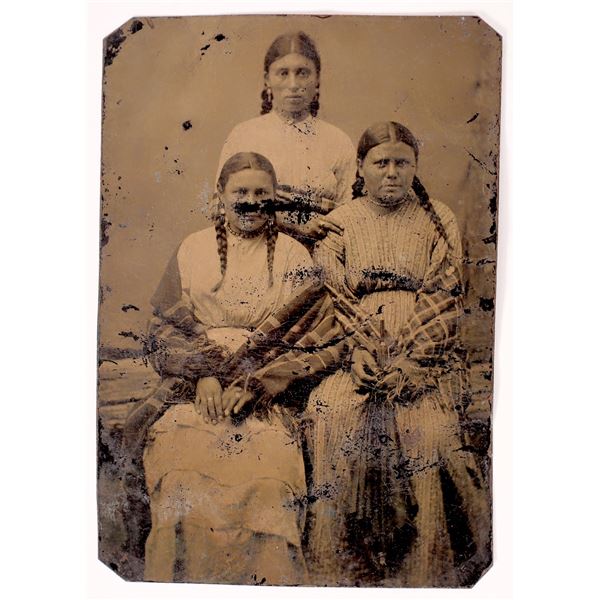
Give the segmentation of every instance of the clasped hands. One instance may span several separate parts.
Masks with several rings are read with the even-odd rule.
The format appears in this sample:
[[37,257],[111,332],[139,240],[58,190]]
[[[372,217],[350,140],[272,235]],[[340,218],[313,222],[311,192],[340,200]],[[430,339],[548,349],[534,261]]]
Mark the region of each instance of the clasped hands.
[[373,390],[390,391],[397,390],[402,384],[404,380],[404,375],[400,369],[391,364],[384,367],[379,366],[376,359],[369,350],[361,347],[356,347],[352,353],[351,376],[355,385],[360,389],[365,388]]
[[238,414],[246,404],[254,398],[254,392],[250,390],[245,390],[237,384],[232,384],[224,390],[218,380],[214,377],[207,377],[199,379],[196,387],[195,408],[196,412],[203,417],[205,422],[215,424],[227,417],[233,414]]

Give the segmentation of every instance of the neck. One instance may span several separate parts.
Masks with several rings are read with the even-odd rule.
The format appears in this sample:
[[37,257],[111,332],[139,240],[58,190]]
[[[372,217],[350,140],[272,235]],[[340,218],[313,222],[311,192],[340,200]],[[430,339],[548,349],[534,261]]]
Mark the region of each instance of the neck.
[[256,238],[263,234],[266,226],[261,227],[258,229],[251,231],[245,231],[238,228],[227,222],[226,225],[227,231],[236,237],[245,238],[245,239],[252,238]]
[[407,194],[402,198],[392,204],[388,204],[382,203],[382,201],[376,198],[373,198],[370,194],[366,194],[368,195],[364,196],[365,204],[369,207],[371,211],[378,215],[387,215],[395,212],[396,211],[407,202],[409,198],[409,194]]
[[273,111],[284,121],[287,123],[294,124],[304,121],[310,117],[310,111],[306,110],[299,112],[290,112],[281,110],[273,106]]

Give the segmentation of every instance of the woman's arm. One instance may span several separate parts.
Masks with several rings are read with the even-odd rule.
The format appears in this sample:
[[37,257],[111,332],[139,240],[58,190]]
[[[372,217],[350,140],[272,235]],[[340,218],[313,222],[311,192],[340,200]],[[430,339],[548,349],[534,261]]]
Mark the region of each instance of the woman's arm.
[[336,206],[343,204],[352,200],[353,191],[352,188],[355,181],[357,172],[356,151],[350,139],[347,135],[343,134],[343,139],[339,146],[339,155],[334,168],[334,174],[336,178],[336,192],[334,201]]
[[204,327],[195,318],[190,298],[184,290],[186,273],[179,260],[186,253],[185,241],[170,260],[151,302],[154,309],[154,314],[149,323],[146,347],[146,356],[161,377],[181,377],[192,380],[212,375],[228,356],[226,350],[207,338]]
[[266,403],[289,388],[293,383],[309,379],[314,379],[326,372],[337,368],[346,345],[346,339],[336,320],[332,302],[315,273],[314,264],[307,250],[297,243],[292,242],[281,285],[280,295],[283,301],[278,307],[256,330],[241,353],[233,358],[237,366],[229,371],[234,376],[233,386],[251,391],[254,397]]

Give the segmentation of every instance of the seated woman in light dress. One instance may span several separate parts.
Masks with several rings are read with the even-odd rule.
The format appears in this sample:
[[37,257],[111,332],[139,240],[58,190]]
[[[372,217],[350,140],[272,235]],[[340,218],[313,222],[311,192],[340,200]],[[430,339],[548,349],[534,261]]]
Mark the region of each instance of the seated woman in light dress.
[[485,483],[477,463],[461,436],[461,414],[468,398],[463,362],[458,351],[457,330],[462,314],[461,241],[455,216],[445,204],[430,199],[416,175],[419,152],[417,141],[409,130],[394,121],[372,125],[359,140],[357,199],[335,210],[333,216],[343,227],[343,235],[330,234],[315,248],[314,261],[323,267],[340,322],[354,341],[351,363],[327,378],[311,393],[306,413],[313,469],[314,522],[307,539],[315,583],[397,585],[418,587],[470,585],[489,563],[489,506]]
[[261,116],[239,124],[228,135],[221,153],[220,166],[235,152],[253,150],[265,155],[274,165],[279,180],[278,199],[289,204],[286,213],[278,213],[278,223],[281,230],[298,239],[310,248],[316,239],[323,237],[329,230],[340,231],[327,217],[328,212],[351,199],[355,172],[355,149],[348,136],[338,128],[319,118],[321,60],[315,44],[309,36],[301,31],[282,35],[275,39],[267,51],[264,61],[264,88],[262,92]]
[[263,209],[273,198],[277,182],[274,169],[266,158],[256,153],[238,153],[225,162],[218,181],[219,207],[214,226],[191,235],[183,241],[153,300],[155,313],[150,330],[150,356],[164,383],[138,411],[137,429],[142,421],[162,415],[149,429],[143,463],[151,506],[152,528],[146,543],[145,579],[151,581],[188,581],[249,584],[258,583],[295,585],[305,583],[305,567],[301,547],[306,489],[302,455],[284,394],[291,384],[319,374],[338,359],[335,343],[336,329],[333,306],[314,273],[312,260],[307,250],[293,238],[278,233],[273,216]]

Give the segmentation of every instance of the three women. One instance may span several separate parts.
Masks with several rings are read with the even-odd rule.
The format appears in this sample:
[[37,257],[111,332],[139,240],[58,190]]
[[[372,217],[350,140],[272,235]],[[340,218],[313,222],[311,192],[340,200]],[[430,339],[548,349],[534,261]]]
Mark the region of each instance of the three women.
[[[413,134],[396,122],[379,123],[368,129],[359,142],[355,201],[349,201],[356,158],[346,134],[317,119],[320,58],[311,40],[303,32],[277,38],[266,55],[262,116],[237,126],[228,137],[221,158],[215,226],[185,239],[154,300],[153,359],[163,379],[166,403],[174,403],[151,428],[143,462],[152,507],[152,529],[146,545],[146,579],[247,583],[439,586],[467,584],[472,571],[487,566],[489,516],[483,480],[461,437],[459,416],[464,396],[464,366],[456,350],[462,297],[460,237],[453,213],[442,203],[431,201],[416,175],[419,148]],[[309,451],[309,491],[299,437],[302,429]],[[326,295],[308,250],[283,231],[308,244],[325,280]],[[307,498],[311,498],[307,544],[302,545]],[[292,402],[313,387],[304,413]],[[272,212],[278,198],[290,204],[284,214]],[[304,554],[308,557],[311,576],[307,577]]]

